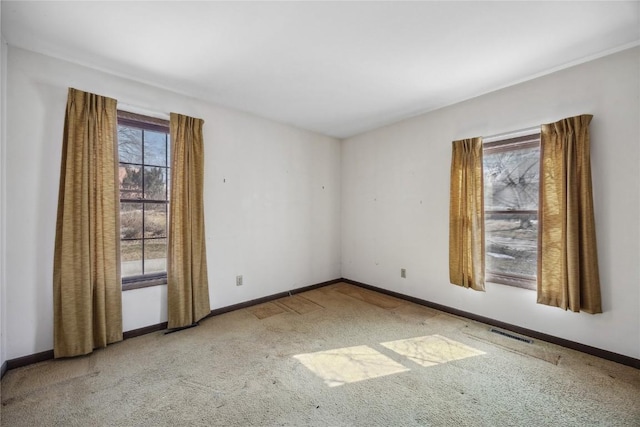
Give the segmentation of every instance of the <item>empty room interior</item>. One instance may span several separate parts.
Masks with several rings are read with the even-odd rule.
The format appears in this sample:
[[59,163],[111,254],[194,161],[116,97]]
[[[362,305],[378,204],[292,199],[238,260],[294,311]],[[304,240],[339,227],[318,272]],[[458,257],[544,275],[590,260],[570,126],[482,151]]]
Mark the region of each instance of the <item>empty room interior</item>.
[[495,2],[362,2],[0,1],[0,305],[1,425],[640,425],[640,1]]

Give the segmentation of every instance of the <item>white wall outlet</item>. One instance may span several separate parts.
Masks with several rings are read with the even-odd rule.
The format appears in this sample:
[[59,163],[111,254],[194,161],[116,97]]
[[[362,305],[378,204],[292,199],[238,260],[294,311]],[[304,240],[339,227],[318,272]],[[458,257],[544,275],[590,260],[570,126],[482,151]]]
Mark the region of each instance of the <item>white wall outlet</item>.
[[406,278],[406,269],[404,268],[402,268],[400,274],[401,274],[401,278]]
[[243,284],[243,276],[241,275],[237,275],[236,278],[236,286],[242,286]]

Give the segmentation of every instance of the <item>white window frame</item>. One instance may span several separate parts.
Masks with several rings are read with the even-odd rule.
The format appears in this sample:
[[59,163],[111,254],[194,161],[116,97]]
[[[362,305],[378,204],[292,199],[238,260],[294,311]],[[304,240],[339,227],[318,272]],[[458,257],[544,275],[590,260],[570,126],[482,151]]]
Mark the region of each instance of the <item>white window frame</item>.
[[[489,154],[538,147],[540,146],[540,128],[535,128],[518,132],[490,137],[483,138],[483,156]],[[537,281],[536,276],[532,277],[514,274],[510,274],[489,270],[486,262],[485,264],[485,281],[528,289],[535,290],[537,286]],[[485,216],[485,230],[486,228],[486,217],[488,213],[493,215],[508,214],[537,215],[539,218],[539,209],[533,210],[526,210],[510,209],[502,211],[494,210],[487,210],[485,206],[484,214]],[[537,249],[539,252],[539,238],[537,241]],[[485,254],[487,240],[485,236]]]
[[[140,129],[143,131],[149,131],[166,133],[169,138],[170,132],[169,121],[164,119],[156,118],[144,115],[118,110],[118,125],[125,125]],[[123,291],[153,286],[164,285],[167,283],[167,271],[132,276],[122,277],[122,289]],[[167,187],[166,201],[136,199],[136,200],[123,199],[120,194],[120,203],[154,203],[165,202],[167,207],[167,222],[169,214],[170,169],[171,171],[170,158],[170,153],[166,152],[167,161],[166,166],[168,186]],[[136,164],[143,168],[146,166],[143,156],[142,163]],[[150,240],[144,236],[144,221],[143,224],[143,237],[139,240]],[[123,164],[118,157],[118,166]],[[168,222],[167,223],[167,234],[166,238],[168,243]],[[142,263],[144,264],[144,251]],[[170,149],[169,143],[167,148]]]

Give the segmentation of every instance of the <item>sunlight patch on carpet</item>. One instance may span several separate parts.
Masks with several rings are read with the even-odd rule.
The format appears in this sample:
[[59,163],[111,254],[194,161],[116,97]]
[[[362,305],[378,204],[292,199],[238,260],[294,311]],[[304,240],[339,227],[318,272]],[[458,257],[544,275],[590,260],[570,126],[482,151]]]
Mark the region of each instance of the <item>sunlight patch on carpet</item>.
[[406,357],[416,363],[426,367],[461,359],[486,354],[484,352],[445,337],[438,335],[420,337],[381,343],[381,345],[397,353]]
[[299,361],[307,368],[322,379],[330,388],[341,385],[408,371],[409,369],[367,346],[363,345],[305,354],[300,354],[293,357]]

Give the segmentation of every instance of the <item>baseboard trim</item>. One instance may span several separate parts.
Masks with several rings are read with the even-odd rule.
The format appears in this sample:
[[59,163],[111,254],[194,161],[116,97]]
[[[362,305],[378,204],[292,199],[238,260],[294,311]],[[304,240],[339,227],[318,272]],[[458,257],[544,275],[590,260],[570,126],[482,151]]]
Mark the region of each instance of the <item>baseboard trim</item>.
[[53,349],[37,353],[12,359],[6,361],[7,371],[13,369],[37,363],[48,360],[53,359],[54,355]]
[[133,338],[155,332],[167,329],[168,322],[163,322],[161,323],[152,325],[132,330],[123,333],[123,340]]
[[[341,282],[343,279],[340,278],[303,287],[290,290],[241,303],[213,310],[206,316],[206,318],[263,303],[277,299]],[[54,358],[54,354],[53,350],[49,350],[43,352],[11,359],[4,362],[1,369],[0,379],[4,376],[7,371],[13,369],[52,359]],[[168,322],[161,323],[140,328],[124,332],[123,337],[124,340],[167,329]]]
[[640,359],[631,357],[583,344],[529,329],[510,324],[500,321],[471,313],[403,294],[349,279],[343,278],[343,282],[381,293],[441,311],[504,329],[533,338],[548,342],[591,355],[638,369],[640,369]]

